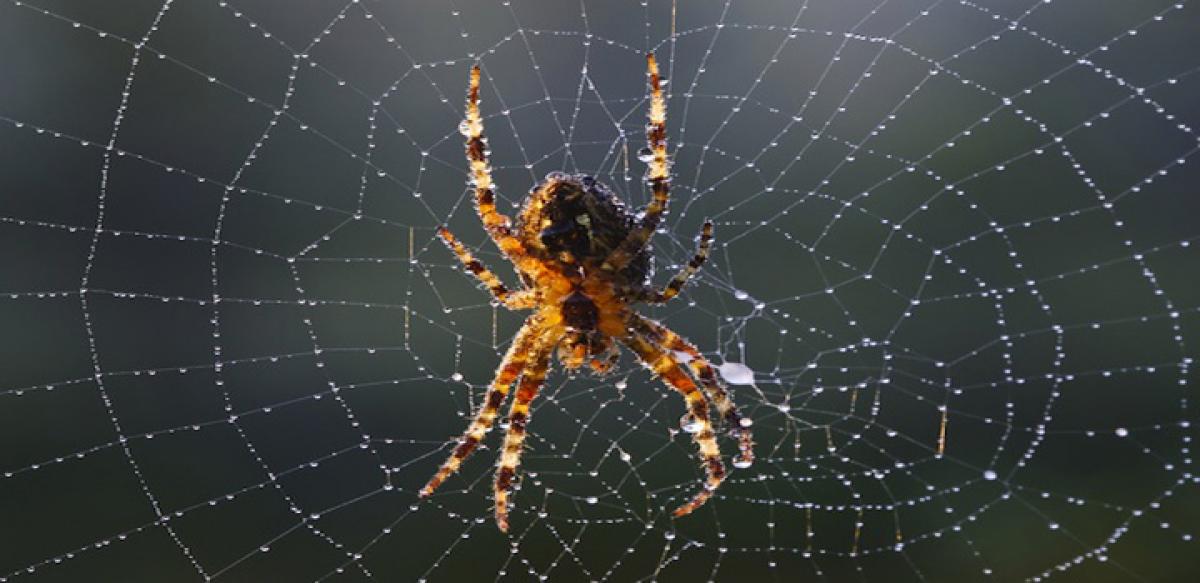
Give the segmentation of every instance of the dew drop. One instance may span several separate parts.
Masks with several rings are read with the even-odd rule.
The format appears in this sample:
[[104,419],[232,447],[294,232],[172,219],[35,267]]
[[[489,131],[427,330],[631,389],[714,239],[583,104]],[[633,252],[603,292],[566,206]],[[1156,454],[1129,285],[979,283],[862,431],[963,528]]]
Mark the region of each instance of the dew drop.
[[728,362],[720,365],[718,369],[721,375],[728,383],[738,385],[754,385],[754,371],[742,363],[736,363]]

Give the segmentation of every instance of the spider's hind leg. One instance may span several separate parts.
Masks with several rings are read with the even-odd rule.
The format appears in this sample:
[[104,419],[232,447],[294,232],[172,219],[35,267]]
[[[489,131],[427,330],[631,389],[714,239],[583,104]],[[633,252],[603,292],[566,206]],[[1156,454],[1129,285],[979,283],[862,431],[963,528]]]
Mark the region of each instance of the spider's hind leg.
[[475,193],[476,210],[489,235],[501,250],[512,259],[525,255],[520,241],[510,232],[509,226],[511,219],[498,211],[496,206],[494,185],[489,162],[483,122],[479,107],[480,79],[481,72],[479,66],[475,64],[470,71],[468,94],[465,119],[459,128],[466,138],[465,148]]
[[646,245],[657,227],[668,204],[670,188],[669,166],[666,139],[666,101],[661,89],[661,79],[657,62],[653,54],[647,54],[647,75],[650,88],[650,107],[646,132],[649,154],[649,163],[647,178],[651,185],[652,199],[646,208],[642,220],[626,237],[604,262],[602,268],[607,271],[619,271],[628,265]]

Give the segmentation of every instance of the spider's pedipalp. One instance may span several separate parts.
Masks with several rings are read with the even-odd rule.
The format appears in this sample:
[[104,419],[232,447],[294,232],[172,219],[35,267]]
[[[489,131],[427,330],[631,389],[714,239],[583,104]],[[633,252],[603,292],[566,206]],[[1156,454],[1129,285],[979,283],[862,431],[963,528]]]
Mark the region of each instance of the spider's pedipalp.
[[616,271],[622,269],[642,251],[657,227],[668,204],[670,187],[669,167],[666,140],[666,102],[660,87],[661,80],[657,63],[653,53],[648,53],[647,58],[647,74],[650,87],[650,109],[648,114],[649,122],[646,127],[646,133],[649,151],[649,163],[647,178],[651,184],[652,200],[646,208],[641,222],[611,254],[605,261],[602,267],[608,271]]
[[[687,502],[672,512],[676,518],[689,514],[708,500],[724,480],[726,473],[709,414],[708,402],[693,380],[681,369],[678,361],[666,350],[637,329],[636,322],[630,322],[630,333],[620,340],[631,350],[655,373],[684,397],[690,421],[688,429],[698,447],[707,478],[702,489]],[[630,313],[631,320],[638,317]]]
[[738,439],[740,453],[734,465],[741,468],[747,467],[753,463],[753,439],[749,419],[742,417],[736,405],[718,378],[712,366],[696,347],[665,326],[637,315],[635,322],[636,328],[640,331],[654,339],[666,349],[686,354],[690,359],[687,364],[697,378],[715,407],[727,430]]
[[471,254],[469,250],[445,227],[440,227],[436,230],[447,246],[457,257],[463,265],[469,271],[487,287],[495,299],[509,309],[526,309],[535,306],[535,294],[530,290],[520,290],[512,293],[499,279],[496,275]]
[[512,384],[526,367],[529,351],[544,333],[544,327],[537,316],[532,316],[526,322],[516,336],[497,372],[496,376],[485,395],[483,402],[476,415],[459,440],[458,445],[430,480],[419,492],[419,496],[423,498],[430,496],[448,477],[457,472],[462,463],[475,449],[492,426],[497,413],[506,398]]
[[509,507],[508,497],[519,465],[530,414],[530,405],[542,386],[548,371],[552,348],[557,342],[556,335],[544,333],[533,349],[533,353],[521,377],[516,395],[510,409],[509,418],[509,426],[506,434],[502,452],[497,464],[494,483],[495,508],[494,513],[498,528],[503,532],[507,532],[509,527],[508,513]]

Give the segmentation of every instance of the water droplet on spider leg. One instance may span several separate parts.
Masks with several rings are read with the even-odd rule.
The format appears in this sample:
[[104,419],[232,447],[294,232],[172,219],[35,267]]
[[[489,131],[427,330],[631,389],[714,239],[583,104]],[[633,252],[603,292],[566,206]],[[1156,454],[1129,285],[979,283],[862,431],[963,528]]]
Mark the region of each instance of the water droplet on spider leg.
[[660,77],[658,83],[660,88],[666,87],[669,83],[669,79],[668,79],[664,77]]
[[458,126],[458,132],[464,136],[470,136],[471,132],[471,125],[467,120],[463,120]]
[[690,413],[685,413],[680,419],[680,429],[687,433],[695,433],[699,431],[702,425],[703,424]]
[[753,464],[752,460],[744,458],[738,457],[731,464],[736,468],[741,469],[750,468]]
[[649,148],[643,148],[638,151],[637,158],[640,162],[647,163],[652,162],[654,158],[653,151]]

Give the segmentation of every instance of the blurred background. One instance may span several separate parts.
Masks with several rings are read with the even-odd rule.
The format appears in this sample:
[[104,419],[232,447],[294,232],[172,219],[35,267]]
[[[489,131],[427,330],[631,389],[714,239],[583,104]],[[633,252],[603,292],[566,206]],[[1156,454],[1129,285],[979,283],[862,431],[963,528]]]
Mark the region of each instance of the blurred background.
[[[528,580],[575,581],[1182,581],[1195,579],[1200,500],[1191,452],[1198,325],[1200,10],[1193,2],[1093,0],[585,1],[182,0],[107,2],[0,1],[0,581]],[[682,520],[669,515],[702,481],[689,436],[678,429],[683,402],[627,355],[607,378],[553,371],[533,413],[511,532],[500,534],[491,519],[491,480],[498,434],[428,501],[415,497],[472,415],[523,315],[496,309],[433,235],[445,223],[511,285],[518,279],[481,230],[467,185],[460,124],[469,66],[482,64],[482,104],[502,210],[510,212],[549,171],[593,174],[632,205],[644,205],[645,51],[655,51],[669,80],[668,121],[674,180],[670,216],[653,241],[659,285],[689,258],[704,218],[717,224],[713,257],[678,300],[642,311],[689,338],[728,378],[733,396],[755,425],[757,464],[734,472],[709,504]]]

